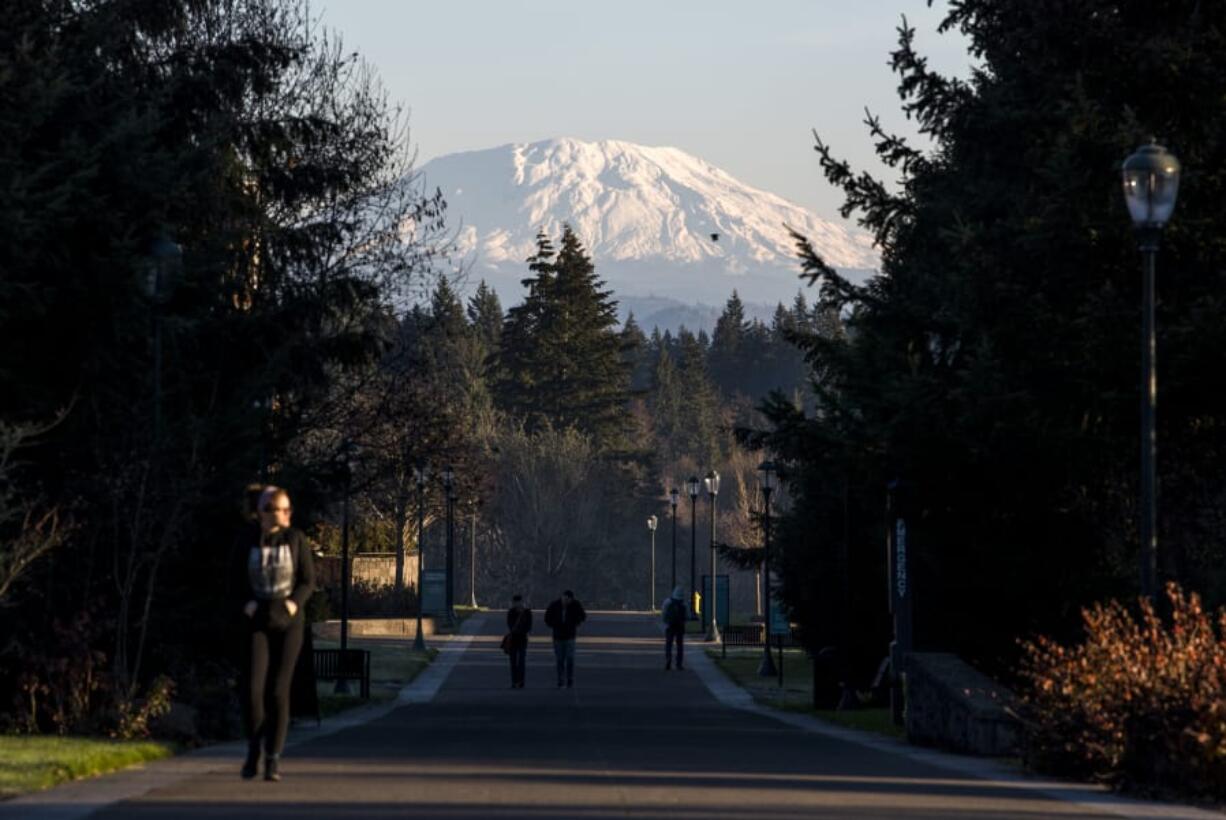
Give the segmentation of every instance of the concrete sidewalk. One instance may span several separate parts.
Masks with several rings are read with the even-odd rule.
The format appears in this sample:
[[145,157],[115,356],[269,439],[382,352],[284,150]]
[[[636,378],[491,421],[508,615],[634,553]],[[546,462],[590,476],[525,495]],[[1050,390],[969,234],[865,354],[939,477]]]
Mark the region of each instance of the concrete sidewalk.
[[[188,779],[219,774],[224,775],[236,773],[246,752],[245,740],[211,745],[178,756],[133,767],[110,774],[63,784],[51,789],[0,802],[0,820],[78,820],[106,808],[156,791],[169,789]],[[431,639],[432,644],[445,641],[434,661],[400,692],[399,701],[426,703],[433,697],[471,640],[484,626],[485,615],[475,615],[465,621],[457,635]],[[292,759],[296,747],[381,719],[399,705],[396,700],[352,709],[326,719],[318,726],[308,723],[293,726],[287,742],[286,755]]]

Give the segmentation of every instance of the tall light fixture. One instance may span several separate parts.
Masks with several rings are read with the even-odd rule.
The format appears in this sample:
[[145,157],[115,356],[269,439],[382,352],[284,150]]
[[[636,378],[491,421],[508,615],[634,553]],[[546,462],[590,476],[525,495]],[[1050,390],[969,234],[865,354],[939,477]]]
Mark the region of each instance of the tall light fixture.
[[764,501],[763,516],[764,537],[762,571],[763,600],[764,604],[763,615],[763,655],[758,671],[760,677],[775,677],[778,673],[770,651],[771,622],[770,545],[770,504],[777,470],[773,462],[765,461],[758,468],[762,475],[762,489]]
[[705,639],[710,642],[718,642],[721,638],[718,622],[717,587],[716,526],[715,510],[720,481],[720,476],[713,468],[704,479],[704,484],[710,501],[710,582],[709,611],[710,615],[709,626]]
[[698,593],[696,571],[696,507],[701,485],[700,480],[695,476],[691,476],[687,483],[687,489],[691,502],[691,548],[690,575],[691,587],[690,606],[691,619],[697,619],[699,610],[698,601]]
[[426,648],[423,632],[422,612],[424,604],[424,598],[422,585],[424,564],[424,521],[425,489],[429,476],[429,468],[423,464],[414,468],[414,476],[418,491],[418,527],[417,550],[418,565],[417,580],[417,595],[418,601],[416,623],[416,632],[413,647],[416,652],[425,652]]
[[655,571],[656,567],[655,556],[655,535],[658,523],[657,516],[653,514],[647,518],[647,524],[650,534],[650,588],[648,605],[648,611],[655,611]]
[[1157,440],[1155,417],[1157,389],[1156,361],[1155,296],[1156,258],[1163,230],[1172,215],[1178,193],[1180,166],[1177,158],[1152,140],[1123,161],[1122,172],[1124,197],[1132,219],[1143,259],[1142,312],[1141,511],[1140,579],[1142,595],[1153,598],[1157,591],[1157,527],[1156,470]]
[[669,490],[672,525],[672,545],[670,585],[669,587],[670,595],[676,587],[676,557],[677,535],[677,511],[679,492],[675,487]]
[[455,475],[451,465],[447,465],[442,473],[445,493],[445,534],[446,542],[444,616],[448,624],[453,624],[455,620],[454,607],[454,518],[453,514],[454,504],[456,498],[454,481]]

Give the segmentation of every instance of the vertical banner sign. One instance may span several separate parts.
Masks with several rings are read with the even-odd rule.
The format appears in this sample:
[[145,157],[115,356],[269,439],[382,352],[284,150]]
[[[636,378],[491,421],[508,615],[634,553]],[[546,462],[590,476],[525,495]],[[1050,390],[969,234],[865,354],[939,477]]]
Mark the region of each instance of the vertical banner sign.
[[905,520],[900,518],[895,521],[895,588],[898,601],[901,602],[906,598],[908,581],[907,574],[907,533]]
[[776,599],[772,597],[770,609],[769,629],[771,635],[786,635],[790,634],[790,624],[782,607]]
[[446,608],[446,595],[447,573],[445,569],[442,570],[423,570],[422,577],[421,609],[423,614],[439,615],[443,614]]

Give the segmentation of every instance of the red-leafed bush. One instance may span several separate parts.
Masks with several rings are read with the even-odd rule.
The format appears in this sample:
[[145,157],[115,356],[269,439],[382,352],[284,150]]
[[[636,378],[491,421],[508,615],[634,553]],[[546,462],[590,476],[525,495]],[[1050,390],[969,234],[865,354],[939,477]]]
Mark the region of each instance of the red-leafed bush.
[[1127,789],[1173,791],[1194,797],[1226,798],[1226,609],[1214,617],[1204,611],[1199,597],[1172,584],[1166,586],[1171,615],[1161,618],[1150,601],[1141,600],[1139,618],[1116,600],[1082,611],[1087,635],[1083,643],[1066,648],[1045,637],[1024,644],[1023,676],[1030,686],[1024,697],[1027,710],[1027,762],[1034,768],[1052,773],[1092,778]]

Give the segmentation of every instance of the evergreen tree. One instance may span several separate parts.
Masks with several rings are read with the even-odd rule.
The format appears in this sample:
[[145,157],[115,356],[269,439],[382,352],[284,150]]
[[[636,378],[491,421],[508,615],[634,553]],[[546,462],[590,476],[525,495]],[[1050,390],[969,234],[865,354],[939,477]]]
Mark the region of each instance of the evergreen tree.
[[620,336],[623,353],[630,375],[630,392],[640,393],[648,388],[651,376],[651,371],[649,358],[650,350],[647,338],[639,326],[631,312],[623,326]]
[[495,373],[495,397],[500,408],[523,419],[530,429],[538,428],[548,413],[535,404],[538,391],[538,381],[548,363],[544,358],[538,342],[554,276],[553,258],[556,254],[552,242],[542,229],[537,233],[535,253],[528,258],[529,269],[534,275],[521,281],[528,290],[525,300],[507,312],[501,335]]
[[710,377],[707,367],[707,353],[699,338],[683,327],[679,331],[677,342],[677,366],[680,376],[679,380],[680,393],[684,400],[683,411],[677,422],[674,450],[680,454],[689,456],[698,464],[714,465],[720,460],[723,450],[724,433],[718,391]]
[[[816,642],[885,646],[881,621],[865,611],[836,611],[838,597],[813,598],[820,581],[849,569],[852,607],[880,583],[881,504],[856,501],[879,498],[888,481],[904,480],[915,574],[917,640],[996,663],[1011,653],[1015,636],[1038,629],[1060,632],[1075,627],[1078,607],[1095,597],[1135,593],[1139,294],[1136,247],[1119,189],[1119,163],[1151,133],[1163,135],[1190,173],[1164,244],[1158,320],[1163,410],[1160,414],[1162,575],[1193,582],[1212,601],[1226,600],[1221,540],[1204,525],[1226,513],[1220,463],[1226,456],[1226,397],[1207,387],[1206,373],[1218,370],[1226,333],[1218,308],[1226,299],[1226,241],[1218,214],[1226,186],[1226,108],[1203,104],[1224,94],[1226,5],[1175,1],[1154,16],[1152,3],[1098,0],[1054,6],[1015,0],[971,0],[952,5],[942,27],[964,31],[981,66],[970,83],[938,76],[913,49],[913,30],[904,27],[893,60],[906,110],[938,146],[921,152],[868,119],[881,159],[901,172],[905,182],[897,191],[853,170],[819,139],[817,147],[827,178],[845,191],[844,214],[857,213],[882,250],[882,273],[860,288],[845,280],[804,244],[805,269],[821,286],[821,319],[828,325],[845,315],[847,333],[813,335],[806,346],[820,403],[815,420],[778,405],[770,408],[778,433],[770,439],[793,465],[795,525],[781,527],[781,542],[792,557],[784,591]],[[840,623],[864,632],[834,635]]]
[[431,314],[435,330],[446,338],[457,339],[466,333],[467,325],[464,309],[457,294],[445,277],[440,277],[431,298]]
[[499,401],[505,409],[524,420],[529,429],[539,429],[545,422],[558,429],[572,427],[592,437],[601,453],[625,447],[630,363],[617,329],[616,304],[597,276],[589,257],[571,228],[565,225],[557,254],[543,232],[538,235],[538,252],[528,261],[536,276],[525,281],[530,290],[524,302],[510,311],[505,327],[499,367]]
[[466,310],[469,321],[487,356],[496,356],[499,349],[504,318],[500,301],[495,291],[487,286],[485,281],[481,280],[474,294],[470,299]]
[[746,392],[744,384],[746,359],[745,340],[749,325],[745,318],[744,305],[735,289],[716,323],[710,344],[709,359],[712,378],[724,394],[730,395],[738,390]]

